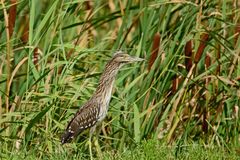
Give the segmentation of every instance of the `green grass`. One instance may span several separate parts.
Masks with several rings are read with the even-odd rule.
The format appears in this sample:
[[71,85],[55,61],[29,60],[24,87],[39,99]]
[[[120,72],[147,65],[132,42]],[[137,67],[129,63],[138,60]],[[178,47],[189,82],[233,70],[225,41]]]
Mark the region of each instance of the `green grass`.
[[217,156],[234,156],[234,149],[240,146],[239,136],[240,130],[239,110],[240,100],[239,88],[240,72],[239,58],[240,48],[239,27],[240,22],[239,3],[230,0],[172,1],[165,0],[151,1],[147,0],[129,1],[100,0],[91,2],[81,0],[77,1],[52,0],[39,2],[23,0],[17,1],[16,5],[13,1],[0,1],[0,147],[0,153],[6,158],[19,150],[21,157],[28,155],[39,159],[57,157],[59,153],[66,158],[71,157],[70,153],[80,157],[88,157],[87,131],[72,143],[62,147],[59,139],[69,121],[81,105],[86,102],[95,90],[100,75],[106,63],[116,50],[123,50],[132,55],[147,59],[144,63],[130,65],[121,69],[116,81],[108,115],[104,122],[100,126],[99,145],[104,153],[110,158],[114,155],[111,151],[116,152],[115,156],[124,157],[133,156],[137,158],[143,156],[155,156],[151,150],[140,144],[150,140],[163,143],[163,151],[176,159],[176,144],[189,147],[182,148],[177,158],[182,159],[197,155],[192,148],[196,147],[200,154],[214,156],[213,152],[217,152]]
[[[236,160],[240,158],[240,155],[235,152],[233,147],[233,152],[228,152],[225,148],[213,145],[209,146],[203,146],[199,144],[178,145],[174,145],[168,146],[166,144],[162,144],[153,140],[144,141],[138,145],[133,148],[126,148],[122,151],[116,150],[111,150],[103,152],[101,156],[93,157],[96,159],[112,160],[114,159],[123,160],[134,159],[132,160],[147,159],[157,160],[161,159],[166,160],[164,159],[172,160],[170,159],[189,160],[206,160],[204,159],[212,160],[227,159]],[[56,159],[60,160],[69,159],[84,159],[89,158],[89,155],[81,152],[82,151],[76,148],[68,151],[64,151],[60,149],[54,151],[50,154],[45,154],[37,148],[33,148],[27,151],[25,150],[21,150],[17,152],[15,151],[1,157],[1,158],[12,159],[39,159],[37,158],[46,159]]]

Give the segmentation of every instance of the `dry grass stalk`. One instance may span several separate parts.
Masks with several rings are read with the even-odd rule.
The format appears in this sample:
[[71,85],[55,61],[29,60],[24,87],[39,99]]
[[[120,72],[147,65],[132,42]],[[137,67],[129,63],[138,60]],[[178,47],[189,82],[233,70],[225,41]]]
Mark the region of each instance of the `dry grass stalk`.
[[[180,104],[180,101],[183,97],[184,92],[186,91],[186,87],[189,81],[191,76],[192,76],[194,68],[195,68],[195,64],[194,63],[192,67],[188,73],[188,74],[183,83],[183,85],[179,91],[179,93],[175,101],[174,101],[172,109],[169,115],[169,119],[166,121],[167,125],[168,123],[169,129],[172,124],[173,120],[176,115],[177,111],[177,106],[181,105]],[[176,128],[171,128],[172,132],[169,133],[167,137],[167,142],[169,143],[171,139],[173,132],[173,130]],[[177,125],[174,126],[177,127]]]
[[4,0],[1,0],[1,3],[3,7],[3,11],[5,24],[6,30],[6,67],[7,73],[6,71],[7,76],[6,91],[5,97],[6,111],[7,113],[9,110],[9,95],[10,91],[9,89],[11,84],[9,83],[11,74],[11,51],[12,53],[11,48],[10,35],[9,26],[8,15],[5,4]]

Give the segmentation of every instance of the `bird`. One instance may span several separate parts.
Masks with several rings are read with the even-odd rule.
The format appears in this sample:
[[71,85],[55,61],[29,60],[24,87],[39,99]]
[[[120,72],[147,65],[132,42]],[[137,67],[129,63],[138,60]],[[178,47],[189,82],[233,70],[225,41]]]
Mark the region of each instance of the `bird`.
[[[115,79],[120,68],[126,64],[143,61],[144,59],[136,57],[131,56],[128,54],[122,51],[116,51],[111,60],[107,63],[103,72],[100,78],[99,83],[96,89],[96,90],[90,99],[83,105],[80,108],[68,124],[65,131],[62,136],[61,139],[61,143],[64,144],[69,142],[76,137],[82,132],[87,129],[90,128],[90,144],[91,142],[91,136],[94,132],[98,124],[101,123],[106,116],[109,108],[109,103],[111,99],[112,92]],[[90,156],[91,154],[91,146],[90,148]]]

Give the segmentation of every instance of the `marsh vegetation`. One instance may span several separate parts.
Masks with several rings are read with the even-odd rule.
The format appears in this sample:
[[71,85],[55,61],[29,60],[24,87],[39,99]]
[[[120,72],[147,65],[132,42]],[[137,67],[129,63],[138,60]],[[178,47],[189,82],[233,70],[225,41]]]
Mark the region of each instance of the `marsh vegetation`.
[[[0,25],[0,151],[0,158],[30,158],[75,159],[89,157],[87,144],[88,132],[84,132],[72,143],[62,146],[59,139],[66,125],[76,111],[93,93],[105,64],[116,50],[123,50],[134,56],[142,57],[146,59],[145,63],[129,65],[121,69],[116,81],[108,115],[104,122],[99,127],[99,136],[98,140],[104,159],[127,159],[150,158],[156,159],[170,156],[169,159],[179,158],[200,159],[210,155],[209,160],[218,157],[234,159],[239,154],[240,140],[239,132],[240,76],[240,5],[238,0],[218,0],[174,1],[160,0],[156,1],[138,0],[131,0],[117,1],[111,0],[85,1],[55,0],[41,1],[13,0],[7,1],[1,0]],[[100,154],[98,150],[94,150],[96,157]]]

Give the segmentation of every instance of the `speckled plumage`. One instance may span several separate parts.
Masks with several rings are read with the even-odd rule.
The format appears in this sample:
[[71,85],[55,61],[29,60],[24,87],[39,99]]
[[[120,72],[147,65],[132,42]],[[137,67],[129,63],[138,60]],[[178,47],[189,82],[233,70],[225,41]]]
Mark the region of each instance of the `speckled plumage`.
[[73,118],[69,123],[64,134],[62,136],[61,140],[62,144],[66,143],[70,141],[80,133],[84,130],[88,128],[93,128],[94,131],[96,124],[96,123],[101,122],[105,117],[107,113],[111,96],[113,86],[115,78],[119,70],[123,64],[125,64],[137,61],[142,61],[143,59],[138,58],[129,56],[129,55],[120,51],[116,53],[115,53],[113,58],[107,63],[103,72],[100,78],[99,84],[95,92],[91,98],[80,108]]

